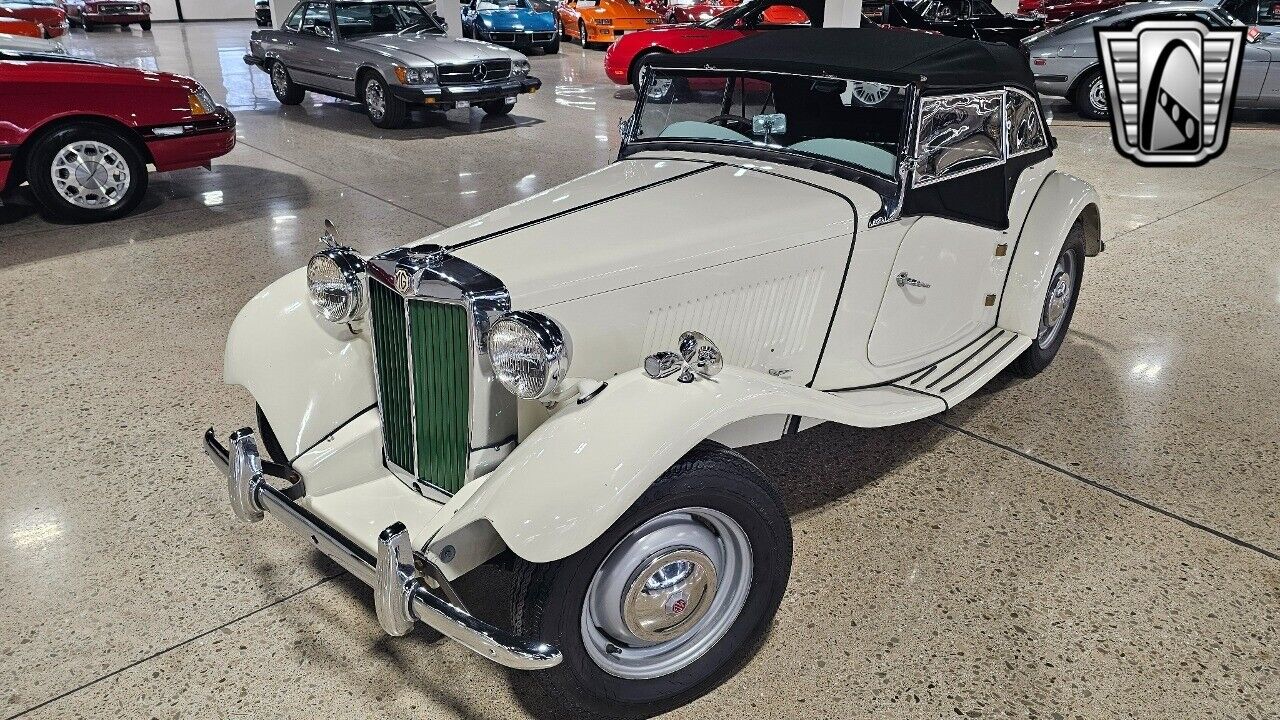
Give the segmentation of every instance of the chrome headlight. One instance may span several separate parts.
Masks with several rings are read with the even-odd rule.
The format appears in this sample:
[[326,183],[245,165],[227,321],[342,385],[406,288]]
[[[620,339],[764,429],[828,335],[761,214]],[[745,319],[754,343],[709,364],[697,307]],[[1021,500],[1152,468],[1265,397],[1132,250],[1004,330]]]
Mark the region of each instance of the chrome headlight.
[[314,308],[326,319],[335,323],[346,323],[362,318],[366,308],[363,284],[363,275],[365,271],[365,262],[357,253],[346,247],[334,247],[323,250],[312,257],[307,266],[307,278],[311,302]]
[[396,65],[394,69],[395,74],[400,83],[404,85],[427,85],[436,83],[436,72],[434,67],[413,68]]
[[526,60],[514,60],[512,65],[513,71],[513,75],[518,76],[524,76],[528,74],[530,70],[530,63]]
[[572,354],[572,345],[568,334],[558,322],[540,313],[528,311],[514,311],[505,314],[492,324],[488,334],[488,347],[492,368],[498,382],[519,398],[527,400],[539,400],[554,394],[567,376]]

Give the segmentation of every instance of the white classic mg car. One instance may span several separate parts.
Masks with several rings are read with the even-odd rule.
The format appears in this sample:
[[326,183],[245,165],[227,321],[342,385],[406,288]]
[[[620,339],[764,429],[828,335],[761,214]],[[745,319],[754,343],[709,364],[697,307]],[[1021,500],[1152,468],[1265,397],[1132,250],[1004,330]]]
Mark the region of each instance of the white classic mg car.
[[[796,29],[762,34],[700,53],[651,57],[616,163],[397,250],[366,258],[334,242],[251,300],[234,321],[226,349],[225,380],[246,387],[258,403],[258,432],[242,428],[225,443],[210,429],[205,448],[227,474],[233,510],[244,521],[273,515],[373,588],[378,622],[391,635],[404,635],[419,621],[503,666],[530,670],[571,716],[639,717],[665,711],[706,693],[742,667],[762,641],[784,594],[792,559],[792,530],[776,487],[733,447],[778,439],[826,421],[868,428],[905,423],[946,411],[1007,367],[1028,376],[1046,369],[1063,342],[1079,294],[1085,258],[1102,251],[1098,197],[1087,184],[1055,169],[1054,148],[1025,59],[1011,47],[936,36],[869,29]],[[511,625],[475,618],[453,588],[454,580],[500,555],[517,564]]]

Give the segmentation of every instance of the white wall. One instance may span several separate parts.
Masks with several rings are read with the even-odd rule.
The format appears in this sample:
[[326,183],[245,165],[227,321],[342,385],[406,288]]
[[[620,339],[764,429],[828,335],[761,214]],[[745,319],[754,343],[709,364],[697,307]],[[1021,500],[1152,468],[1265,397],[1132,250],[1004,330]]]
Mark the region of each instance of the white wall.
[[177,19],[176,5],[174,0],[147,0],[151,6],[151,16],[153,20],[160,21]]
[[[183,15],[185,20],[238,19],[252,19],[254,15],[254,0],[181,0]],[[167,3],[173,0],[162,0]]]

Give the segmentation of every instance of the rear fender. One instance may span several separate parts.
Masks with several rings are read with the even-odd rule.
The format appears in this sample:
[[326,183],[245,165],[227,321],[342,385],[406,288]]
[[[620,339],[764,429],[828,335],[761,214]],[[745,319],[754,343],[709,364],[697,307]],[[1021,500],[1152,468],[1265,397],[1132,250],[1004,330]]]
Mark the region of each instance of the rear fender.
[[1000,307],[998,323],[999,327],[1036,338],[1050,275],[1069,232],[1079,219],[1085,236],[1086,256],[1097,255],[1103,248],[1100,229],[1099,198],[1093,187],[1069,174],[1054,171],[1046,178],[1033,203],[1015,249]]
[[371,348],[366,334],[353,332],[350,326],[331,323],[316,314],[310,302],[304,267],[277,280],[251,299],[238,314],[229,331],[224,360],[224,378],[227,383],[246,387],[263,410],[288,458],[292,461],[336,429],[375,404],[375,387]]

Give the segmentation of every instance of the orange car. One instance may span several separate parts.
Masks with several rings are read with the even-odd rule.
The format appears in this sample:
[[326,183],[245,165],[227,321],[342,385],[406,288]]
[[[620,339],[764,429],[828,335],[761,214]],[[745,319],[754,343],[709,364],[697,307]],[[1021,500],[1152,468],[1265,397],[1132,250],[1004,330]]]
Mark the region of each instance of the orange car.
[[661,16],[653,11],[624,0],[562,0],[556,9],[557,20],[562,37],[579,39],[584,48],[593,43],[610,44],[617,38],[627,33],[643,30],[662,24]]

